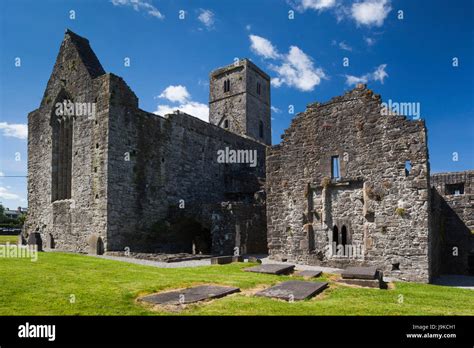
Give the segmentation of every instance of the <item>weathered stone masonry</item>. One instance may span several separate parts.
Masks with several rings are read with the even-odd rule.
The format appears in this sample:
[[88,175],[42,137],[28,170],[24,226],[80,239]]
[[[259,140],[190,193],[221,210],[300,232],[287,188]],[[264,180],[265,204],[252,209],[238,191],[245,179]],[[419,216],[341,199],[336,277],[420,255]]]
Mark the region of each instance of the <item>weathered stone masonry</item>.
[[[80,252],[122,251],[129,246],[131,252],[176,252],[226,254],[268,252],[272,258],[326,266],[374,265],[387,275],[403,279],[427,282],[440,273],[474,274],[474,171],[430,175],[427,145],[427,132],[424,122],[408,120],[404,116],[382,115],[380,97],[362,85],[324,104],[314,103],[295,117],[283,135],[281,144],[271,147],[270,80],[268,75],[246,58],[210,74],[210,123],[180,112],[162,116],[140,110],[136,96],[122,78],[105,72],[86,39],[67,31],[39,108],[28,115],[28,189],[29,211],[24,230],[32,243],[42,242],[45,247]],[[227,149],[257,151],[257,165],[217,162],[218,151]],[[57,104],[66,101],[95,105],[94,115],[57,116]]]
[[[386,274],[410,280],[429,281],[429,245],[430,241],[429,210],[430,193],[428,156],[426,142],[426,129],[423,121],[411,121],[402,116],[381,116],[381,98],[361,84],[355,89],[324,104],[317,103],[309,105],[305,112],[298,114],[283,135],[281,144],[267,149],[267,211],[268,245],[271,256],[313,264],[343,267],[347,265],[372,265],[380,267]],[[357,258],[327,254],[328,248],[334,241],[339,245],[351,245],[363,247],[363,254]],[[339,178],[334,177],[333,161],[339,164]],[[407,162],[411,168],[407,176],[405,169]]]
[[[139,109],[137,97],[120,77],[105,72],[86,39],[67,31],[40,107],[28,115],[29,133],[28,187],[29,197],[29,214],[26,226],[26,233],[39,233],[44,245],[64,250],[83,252],[97,252],[96,246],[110,250],[122,250],[127,246],[134,250],[145,247],[146,251],[225,253],[233,253],[236,246],[243,251],[266,252],[265,229],[265,202],[255,196],[262,188],[265,176],[265,142],[263,138],[252,138],[259,133],[247,125],[252,117],[264,117],[256,112],[246,112],[245,105],[242,114],[247,116],[239,122],[246,130],[246,134],[235,134],[221,126],[210,124],[189,115],[178,113],[162,117]],[[75,102],[96,103],[95,117],[76,116],[67,119],[66,131],[55,131],[59,119],[55,114],[55,104],[66,99]],[[226,148],[257,151],[258,164],[255,168],[245,164],[217,163],[217,151]],[[240,218],[232,224],[221,225],[222,215],[230,213]],[[173,235],[173,223],[192,220],[189,224],[178,228],[183,235]],[[246,90],[248,82],[237,80],[230,88]],[[54,183],[58,180],[65,188],[60,195],[54,194]],[[266,122],[263,134],[268,135],[270,125]],[[245,70],[249,63],[242,60],[241,65]],[[262,100],[264,110],[270,99]]]
[[433,260],[435,269],[440,273],[474,274],[474,224],[474,171],[467,171],[463,172],[443,173],[432,174],[431,181],[433,197],[432,212],[432,225],[434,233],[438,236],[438,256]]

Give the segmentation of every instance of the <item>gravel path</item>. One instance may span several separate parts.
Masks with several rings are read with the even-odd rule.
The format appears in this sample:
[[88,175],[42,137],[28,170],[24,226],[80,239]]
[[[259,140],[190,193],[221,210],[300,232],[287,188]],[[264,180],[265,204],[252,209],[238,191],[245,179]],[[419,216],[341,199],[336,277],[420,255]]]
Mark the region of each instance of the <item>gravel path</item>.
[[[141,259],[137,259],[126,257],[100,255],[88,255],[88,256],[119,261],[162,268],[178,268],[189,267],[210,266],[210,258],[206,259],[175,262],[160,262]],[[474,290],[474,276],[452,275],[444,275],[437,278],[432,284],[438,285],[455,287]],[[286,262],[289,264],[294,264],[297,271],[304,270],[317,270],[326,273],[340,274],[343,269],[317,266],[304,265],[291,262]],[[250,255],[255,256],[262,260],[262,264],[280,264],[285,263],[269,259],[267,255]],[[399,279],[394,278],[384,277],[384,281],[395,281]],[[246,263],[248,257],[244,256]]]
[[[127,257],[104,255],[89,255],[91,256],[106,259],[119,261],[131,263],[136,264],[152,266],[162,268],[172,268],[193,267],[206,266],[210,265],[210,258],[206,259],[198,260],[185,261],[175,262],[163,262],[140,259],[133,258]],[[294,264],[296,270],[318,270],[327,273],[341,273],[342,270],[337,268],[333,268],[316,266],[302,265],[291,262],[288,262],[288,264]],[[279,264],[283,263],[274,260],[270,260],[267,255],[251,255],[257,257],[261,259],[263,264]],[[245,256],[246,261],[248,256]]]
[[166,263],[168,262],[163,262],[132,258],[126,257],[113,256],[103,255],[89,255],[91,256],[106,259],[125,262],[142,265],[152,266],[162,268],[180,268],[187,267],[210,266],[210,259],[192,260],[188,261],[172,262]]
[[292,262],[279,262],[274,260],[270,260],[267,256],[260,255],[260,259],[262,260],[262,264],[284,264],[286,263],[295,265],[295,270],[312,270],[321,271],[324,273],[330,273],[339,274],[343,271],[341,270],[343,269],[318,266],[305,265]]

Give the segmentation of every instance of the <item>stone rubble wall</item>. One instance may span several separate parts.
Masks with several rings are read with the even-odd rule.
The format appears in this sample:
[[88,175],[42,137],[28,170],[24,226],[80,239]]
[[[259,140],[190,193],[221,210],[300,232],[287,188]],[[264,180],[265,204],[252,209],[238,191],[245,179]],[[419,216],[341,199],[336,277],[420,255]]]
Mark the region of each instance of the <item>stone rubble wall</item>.
[[[58,249],[77,252],[122,251],[127,247],[132,248],[137,239],[154,237],[145,235],[154,224],[181,216],[194,218],[201,223],[203,229],[211,229],[210,218],[203,216],[204,204],[216,205],[231,200],[235,203],[254,204],[254,193],[261,190],[265,176],[265,145],[248,137],[239,135],[185,114],[173,114],[163,117],[138,109],[138,98],[122,78],[105,72],[86,39],[67,31],[40,107],[28,115],[28,173],[29,214],[25,226],[25,234],[39,233],[44,245]],[[52,202],[51,186],[52,176],[52,122],[56,122],[54,104],[66,96],[74,102],[96,103],[97,111],[96,118],[75,117],[73,128],[71,198]],[[217,163],[217,151],[227,147],[234,150],[257,150],[258,163],[254,169],[247,164]],[[255,213],[260,211],[264,220],[265,209],[260,207]],[[265,233],[264,225],[258,233]],[[181,211],[175,215],[177,207]]]
[[[117,95],[117,103],[111,102],[110,116],[109,157],[109,189],[108,206],[110,218],[108,224],[109,240],[113,240],[113,244],[109,243],[107,250],[121,250],[128,246],[132,248],[134,233],[147,230],[157,222],[185,217],[191,217],[202,223],[203,227],[210,228],[208,221],[202,214],[204,204],[217,204],[230,198],[245,201],[250,204],[254,193],[261,189],[261,182],[257,179],[265,177],[265,146],[252,140],[238,135],[183,113],[170,114],[163,117],[140,110],[133,103],[127,103],[126,86],[121,81],[112,88],[113,94]],[[218,151],[227,148],[236,150],[248,149],[257,151],[258,164],[254,169],[247,164],[226,164],[217,162]],[[132,153],[130,161],[123,161],[123,153]]]
[[[81,252],[87,252],[88,240],[91,235],[106,237],[107,209],[106,190],[106,147],[102,146],[96,149],[95,144],[105,144],[108,135],[107,112],[108,80],[106,75],[101,73],[102,66],[84,63],[84,55],[92,60],[90,52],[86,52],[84,45],[88,45],[86,41],[80,41],[79,49],[74,45],[75,36],[67,35],[60,48],[59,54],[39,108],[28,115],[28,204],[29,210],[24,229],[24,234],[39,233],[44,245],[66,250]],[[70,97],[72,102],[96,103],[96,116],[94,120],[86,116],[74,117],[72,153],[72,176],[71,199],[65,199],[52,202],[52,124],[58,120],[55,114],[57,102],[63,102],[65,97]],[[97,167],[97,174],[93,171]]]
[[266,254],[267,253],[265,204],[260,202],[256,202],[252,204],[237,202],[222,202],[221,204],[209,205],[204,215],[212,217],[210,222],[212,242],[212,253],[220,255]]
[[[435,263],[440,273],[447,274],[469,274],[469,256],[474,254],[474,171],[464,171],[466,172],[444,173],[431,174],[431,182],[433,194],[432,214],[433,218],[432,223],[433,229],[439,237],[437,260],[443,260]],[[460,184],[464,183],[464,193],[459,195],[449,194],[446,188],[446,184]]]
[[[425,125],[423,121],[411,121],[402,116],[381,116],[381,99],[363,86],[359,86],[353,90],[324,104],[315,103],[308,106],[305,112],[298,114],[283,135],[281,144],[267,149],[267,212],[268,246],[271,257],[327,266],[372,265],[380,267],[384,274],[408,280],[428,281],[430,277],[429,261],[429,172]],[[348,260],[340,257],[328,256],[325,252],[332,239],[332,232],[335,225],[340,232],[343,226],[348,230],[348,239],[353,244],[365,247],[363,258]],[[341,180],[331,182],[331,156],[339,156]],[[405,176],[405,161],[411,161],[411,173]],[[398,263],[399,270],[394,269]]]

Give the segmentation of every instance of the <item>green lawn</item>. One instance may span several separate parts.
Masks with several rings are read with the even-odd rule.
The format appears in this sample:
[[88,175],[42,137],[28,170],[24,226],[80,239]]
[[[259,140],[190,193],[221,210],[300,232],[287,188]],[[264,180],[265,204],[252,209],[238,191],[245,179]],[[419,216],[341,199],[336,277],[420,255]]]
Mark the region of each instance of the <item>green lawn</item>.
[[18,240],[18,236],[16,235],[0,235],[0,244],[6,244],[7,242],[11,244],[17,244]]
[[[251,296],[253,291],[296,277],[267,275],[243,272],[242,268],[250,266],[242,263],[201,267],[197,268],[163,269],[108,260],[75,254],[57,253],[40,253],[38,260],[0,258],[0,315],[271,315],[474,315],[474,292],[470,290],[414,283],[396,283],[394,289],[387,290],[355,288],[331,283],[329,289],[311,300],[293,303]],[[221,284],[240,287],[243,292],[220,299],[197,305],[189,305],[182,311],[157,311],[134,301],[138,296],[166,289],[180,288],[203,283]],[[335,276],[324,276],[323,280],[330,280]]]

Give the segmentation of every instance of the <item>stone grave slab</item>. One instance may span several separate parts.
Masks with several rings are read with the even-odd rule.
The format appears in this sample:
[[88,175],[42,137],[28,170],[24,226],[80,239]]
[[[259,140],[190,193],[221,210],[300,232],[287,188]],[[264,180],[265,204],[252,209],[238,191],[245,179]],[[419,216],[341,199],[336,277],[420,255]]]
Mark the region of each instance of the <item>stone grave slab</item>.
[[345,279],[370,279],[374,280],[379,278],[379,273],[376,267],[347,267],[341,274],[342,278]]
[[256,292],[256,296],[261,296],[273,298],[281,299],[289,301],[294,300],[304,300],[314,296],[319,293],[323,291],[328,286],[328,282],[320,282],[298,281],[287,281],[274,286],[264,290],[257,293]]
[[364,287],[370,288],[374,288],[387,289],[388,287],[387,283],[386,283],[380,279],[341,279],[336,282],[340,283],[359,286]]
[[233,255],[235,256],[230,255],[232,256],[224,256],[212,257],[211,260],[211,264],[228,264],[234,262],[243,262],[243,256]]
[[278,275],[283,274],[287,274],[292,273],[295,267],[294,265],[282,264],[260,264],[262,265],[246,268],[243,271],[252,272],[270,274]]
[[234,255],[232,258],[232,262],[244,262],[244,257],[240,255]]
[[218,257],[212,257],[210,261],[211,261],[211,264],[227,264],[232,263],[233,259],[233,256],[220,256]]
[[201,285],[180,290],[170,291],[149,295],[141,298],[138,300],[157,305],[174,305],[194,303],[205,300],[224,297],[233,293],[240,292],[240,289],[235,287],[218,286],[212,285]]
[[307,278],[314,278],[319,277],[322,273],[322,271],[310,270],[304,270],[296,273],[295,275]]

